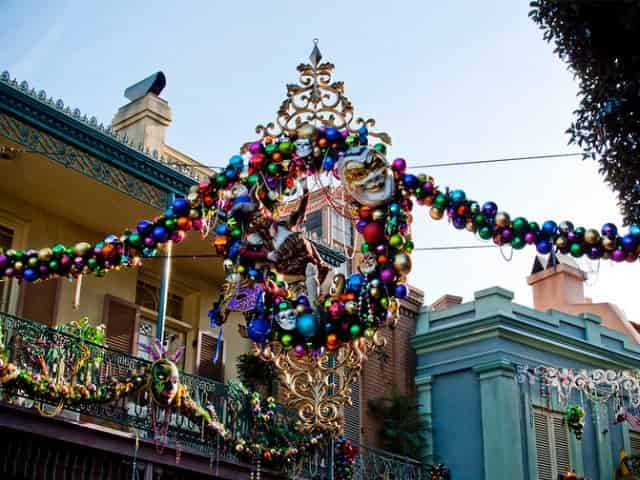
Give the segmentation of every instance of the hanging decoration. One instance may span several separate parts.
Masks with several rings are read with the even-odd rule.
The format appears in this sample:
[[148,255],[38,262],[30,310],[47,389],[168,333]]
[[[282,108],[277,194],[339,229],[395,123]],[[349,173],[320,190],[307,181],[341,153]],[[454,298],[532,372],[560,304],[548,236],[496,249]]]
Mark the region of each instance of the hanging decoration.
[[[178,370],[174,362],[178,355],[168,359],[157,345],[153,351],[161,352],[147,370],[122,379],[112,378],[102,383],[82,383],[78,381],[59,381],[51,375],[44,362],[40,362],[40,372],[30,368],[22,368],[0,357],[0,384],[4,388],[19,390],[34,399],[57,405],[56,413],[73,406],[111,403],[126,397],[131,401],[148,406],[152,416],[159,418],[157,409],[164,410],[162,418],[169,419],[174,412],[183,415],[202,431],[203,439],[220,442],[221,448],[232,451],[240,457],[252,463],[258,459],[265,465],[280,468],[287,467],[324,444],[326,437],[320,432],[303,433],[276,424],[274,411],[276,406],[273,398],[264,399],[257,391],[250,395],[252,434],[248,437],[234,436],[219,418],[212,406],[203,406],[191,397],[186,387],[180,383]],[[230,422],[236,422],[248,392],[240,391],[243,397],[231,403]]]
[[582,433],[584,428],[585,422],[585,412],[581,405],[573,405],[566,408],[563,417],[563,423],[566,424],[570,431],[572,431],[577,439],[580,440],[582,437]]
[[450,470],[443,464],[431,464],[427,469],[427,480],[451,480]]
[[[191,230],[210,238],[214,252],[224,258],[225,283],[222,296],[209,313],[213,325],[223,327],[229,312],[240,312],[246,320],[246,333],[265,360],[273,361],[280,370],[292,404],[297,405],[306,430],[322,427],[336,432],[340,407],[348,402],[351,382],[355,381],[368,353],[380,343],[379,328],[396,326],[399,316],[399,302],[409,294],[406,282],[411,269],[414,245],[411,233],[413,203],[430,208],[429,215],[436,220],[446,217],[455,229],[465,229],[499,245],[510,245],[515,251],[532,244],[542,255],[555,250],[578,257],[610,259],[615,262],[636,260],[640,251],[640,225],[631,225],[625,234],[609,222],[599,230],[551,220],[539,223],[501,211],[493,200],[481,204],[469,198],[464,190],[439,187],[429,175],[409,173],[405,159],[386,160],[391,136],[374,130],[375,120],[355,117],[353,104],[344,94],[344,83],[332,81],[333,64],[324,61],[316,44],[307,63],[299,66],[299,83],[287,85],[287,96],[277,113],[277,122],[256,127],[259,138],[244,145],[239,154],[232,156],[227,166],[174,201],[172,206],[154,220],[141,220],[135,228],[118,235],[109,235],[96,244],[82,242],[70,247],[59,244],[38,250],[8,250],[0,253],[0,277],[36,282],[58,277],[78,277],[92,273],[100,277],[111,270],[140,265],[142,259],[155,256],[170,244],[179,244]],[[338,177],[351,201],[349,214],[360,237],[360,253],[355,263],[356,273],[347,276],[330,272],[311,242],[297,229],[304,217],[309,198],[308,179],[325,175]],[[299,200],[298,209],[286,216],[281,214],[283,206]],[[329,377],[344,375],[345,383],[327,386]]]
[[342,438],[338,438],[335,443],[333,475],[334,480],[352,480],[354,477],[354,468],[355,460],[358,454],[358,448],[352,444],[350,440]]

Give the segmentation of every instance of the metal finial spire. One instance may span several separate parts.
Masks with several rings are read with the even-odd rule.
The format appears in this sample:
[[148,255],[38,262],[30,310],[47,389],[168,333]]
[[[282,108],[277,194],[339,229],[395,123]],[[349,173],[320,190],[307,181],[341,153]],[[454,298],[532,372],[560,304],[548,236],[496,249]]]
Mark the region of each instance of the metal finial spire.
[[314,46],[312,51],[309,57],[309,59],[311,63],[314,68],[317,68],[322,58],[322,54],[321,53],[318,46],[319,40],[318,38],[314,38],[313,43],[314,41]]

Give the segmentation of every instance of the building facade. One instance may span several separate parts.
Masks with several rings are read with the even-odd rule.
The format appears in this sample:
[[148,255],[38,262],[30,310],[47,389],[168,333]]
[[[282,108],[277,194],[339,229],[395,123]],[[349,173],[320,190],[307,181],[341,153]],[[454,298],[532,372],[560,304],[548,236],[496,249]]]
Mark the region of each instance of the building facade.
[[[430,308],[424,307],[419,315],[416,335],[410,340],[417,354],[417,394],[424,418],[429,422],[428,441],[424,454],[427,462],[445,462],[451,468],[452,478],[465,480],[502,479],[555,480],[570,470],[592,480],[613,478],[621,450],[636,455],[639,435],[627,422],[615,423],[618,406],[615,401],[594,403],[576,390],[567,399],[551,387],[519,381],[518,372],[526,366],[540,366],[592,371],[596,369],[631,370],[640,368],[640,347],[626,331],[630,324],[624,317],[610,315],[605,318],[590,312],[588,308],[568,313],[564,311],[589,302],[580,296],[584,276],[570,260],[537,258],[529,282],[534,288],[535,305],[545,307],[534,309],[515,303],[512,292],[496,287],[476,292],[473,301],[462,303],[460,297],[447,296]],[[578,440],[562,421],[567,405],[582,405],[587,413],[582,439]],[[551,300],[539,290],[551,286],[555,298]],[[563,290],[570,298],[560,295]]]

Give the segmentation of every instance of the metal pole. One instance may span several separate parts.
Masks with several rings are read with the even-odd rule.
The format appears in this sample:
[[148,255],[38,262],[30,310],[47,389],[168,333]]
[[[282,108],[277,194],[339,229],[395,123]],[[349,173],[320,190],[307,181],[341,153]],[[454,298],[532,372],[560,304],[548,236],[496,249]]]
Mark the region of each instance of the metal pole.
[[335,448],[334,443],[334,439],[332,436],[331,439],[329,443],[329,448],[330,448],[328,457],[328,461],[327,476],[328,480],[334,480],[334,452]]
[[[163,260],[163,271],[160,284],[159,301],[156,326],[156,338],[164,345],[164,335],[165,325],[166,309],[171,270],[171,262],[172,242],[170,239],[167,243],[167,252],[165,257]],[[169,208],[172,205],[175,195],[171,192],[169,194],[167,199]]]

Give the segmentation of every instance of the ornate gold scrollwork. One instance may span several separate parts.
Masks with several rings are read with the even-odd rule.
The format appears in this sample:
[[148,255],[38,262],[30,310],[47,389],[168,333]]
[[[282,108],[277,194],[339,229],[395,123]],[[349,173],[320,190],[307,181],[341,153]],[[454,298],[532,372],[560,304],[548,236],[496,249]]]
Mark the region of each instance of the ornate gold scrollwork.
[[[287,84],[287,97],[278,109],[276,122],[271,122],[265,125],[261,124],[256,127],[256,133],[260,134],[260,139],[271,136],[278,136],[295,130],[304,124],[311,124],[317,126],[334,127],[340,129],[347,129],[350,133],[357,134],[358,129],[363,126],[369,129],[375,127],[376,123],[373,118],[365,119],[361,117],[355,117],[353,104],[344,94],[344,83],[340,81],[332,81],[332,75],[335,65],[329,62],[320,63],[322,56],[315,40],[316,44],[309,58],[311,64],[300,64],[297,68],[299,75],[298,84]],[[387,133],[369,131],[368,135],[379,139],[386,144],[391,145],[391,138]]]
[[341,428],[342,418],[341,412],[343,407],[351,404],[351,396],[352,384],[356,382],[368,355],[374,348],[382,346],[387,342],[377,331],[371,338],[363,337],[334,351],[327,351],[318,357],[299,356],[292,350],[285,350],[277,344],[269,346],[262,350],[257,345],[254,350],[263,360],[272,362],[279,372],[285,392],[287,407],[297,410],[301,430],[308,431],[320,429],[332,434],[338,434]]

